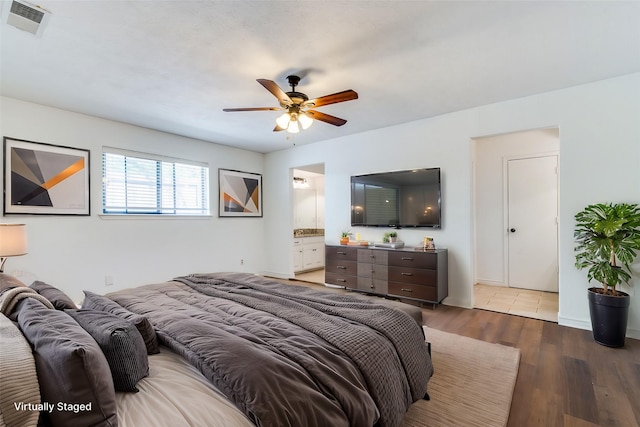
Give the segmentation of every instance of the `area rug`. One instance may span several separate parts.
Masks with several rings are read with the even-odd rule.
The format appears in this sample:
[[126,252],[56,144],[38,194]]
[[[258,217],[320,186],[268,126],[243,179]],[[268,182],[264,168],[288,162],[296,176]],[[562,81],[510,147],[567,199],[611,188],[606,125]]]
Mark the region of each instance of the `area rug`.
[[512,397],[519,366],[520,353],[518,349],[473,339],[424,327],[427,341],[432,343],[432,355],[435,372],[429,383],[428,390],[431,401],[420,400],[412,405],[405,417],[402,427],[423,427],[427,426],[442,427],[470,427],[474,426],[481,427],[505,426],[508,420]]

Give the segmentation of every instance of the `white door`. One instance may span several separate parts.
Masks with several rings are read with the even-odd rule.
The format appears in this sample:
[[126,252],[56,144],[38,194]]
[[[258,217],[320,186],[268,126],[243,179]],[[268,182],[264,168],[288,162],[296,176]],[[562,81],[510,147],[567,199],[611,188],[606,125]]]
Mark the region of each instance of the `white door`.
[[557,218],[558,212],[557,155],[508,160],[507,168],[508,180],[508,228],[507,232],[508,258],[508,286],[513,287],[545,291],[558,292],[558,265]]

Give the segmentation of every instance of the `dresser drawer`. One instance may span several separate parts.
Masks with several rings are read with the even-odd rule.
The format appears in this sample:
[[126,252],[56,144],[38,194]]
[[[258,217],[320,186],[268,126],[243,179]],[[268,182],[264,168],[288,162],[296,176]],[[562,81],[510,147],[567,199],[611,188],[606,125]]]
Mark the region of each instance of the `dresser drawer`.
[[390,266],[389,268],[388,277],[389,281],[427,285],[437,285],[437,271],[424,269],[399,267],[395,266]]
[[383,250],[365,249],[358,250],[357,261],[360,263],[387,264],[388,256],[388,251]]
[[340,275],[335,273],[325,272],[325,283],[330,284],[341,286],[348,288],[357,289],[357,276],[352,276]]
[[437,291],[436,287],[396,282],[389,281],[388,286],[388,294],[401,297],[413,298],[417,299],[437,302]]
[[338,259],[333,259],[329,258],[325,267],[325,272],[335,273],[341,275],[348,275],[357,276],[357,262]]
[[331,259],[351,261],[357,261],[358,257],[358,250],[359,249],[355,248],[332,246],[327,246],[325,250],[326,252],[325,254],[327,259]]
[[372,279],[368,278],[358,277],[357,280],[357,289],[364,292],[369,292],[373,293],[386,295],[388,290],[388,285],[386,280]]
[[435,253],[412,252],[406,251],[401,252],[390,252],[388,256],[388,264],[391,266],[399,266],[415,268],[436,269],[437,267],[437,254]]
[[388,268],[386,265],[382,265],[363,263],[358,262],[357,275],[361,277],[370,278],[376,279],[387,280],[388,276]]

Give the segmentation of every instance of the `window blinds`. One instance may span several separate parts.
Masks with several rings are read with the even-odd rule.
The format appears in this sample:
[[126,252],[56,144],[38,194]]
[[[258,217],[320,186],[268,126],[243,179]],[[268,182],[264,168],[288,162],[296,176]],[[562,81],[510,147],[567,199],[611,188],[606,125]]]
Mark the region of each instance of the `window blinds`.
[[172,215],[209,215],[209,166],[195,162],[190,162],[158,156],[133,153],[104,147],[103,156],[103,214],[149,214]]

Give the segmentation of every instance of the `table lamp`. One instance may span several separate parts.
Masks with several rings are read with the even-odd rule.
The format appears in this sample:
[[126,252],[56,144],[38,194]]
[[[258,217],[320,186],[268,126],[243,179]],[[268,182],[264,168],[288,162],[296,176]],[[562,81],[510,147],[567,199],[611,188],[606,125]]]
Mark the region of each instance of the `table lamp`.
[[0,224],[0,272],[2,274],[7,257],[25,255],[27,252],[26,224]]

